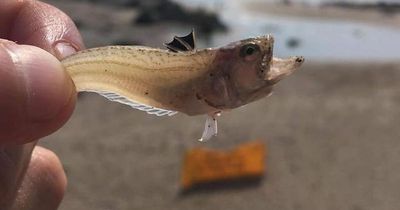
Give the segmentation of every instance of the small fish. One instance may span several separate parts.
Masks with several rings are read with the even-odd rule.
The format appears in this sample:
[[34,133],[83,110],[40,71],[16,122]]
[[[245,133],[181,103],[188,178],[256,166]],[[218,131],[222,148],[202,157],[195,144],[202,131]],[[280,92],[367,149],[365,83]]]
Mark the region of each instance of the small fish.
[[273,58],[273,37],[269,35],[246,39],[217,48],[196,49],[193,30],[189,35],[182,37],[174,37],[172,42],[165,44],[168,50],[139,46],[109,46],[89,49],[81,51],[62,60],[62,64],[73,80],[78,91],[95,92],[109,99],[158,116],[173,115],[179,112],[192,116],[205,114],[207,117],[204,131],[200,140],[207,140],[217,134],[217,123],[216,118],[224,111],[236,108],[270,95],[273,87],[280,80],[294,72],[304,61],[304,57],[293,57],[286,59]]

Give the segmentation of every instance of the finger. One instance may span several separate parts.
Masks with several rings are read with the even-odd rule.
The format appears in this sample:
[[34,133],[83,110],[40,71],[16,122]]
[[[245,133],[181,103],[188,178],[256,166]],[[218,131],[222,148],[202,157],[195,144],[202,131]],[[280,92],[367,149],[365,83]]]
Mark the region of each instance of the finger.
[[13,204],[11,201],[15,200],[16,195],[21,183],[21,182],[31,158],[31,154],[36,142],[32,142],[32,143],[7,147],[0,147],[0,167],[1,171],[0,176],[0,209],[8,209]]
[[46,50],[60,59],[75,52],[84,48],[81,36],[72,20],[64,13],[58,9],[52,6],[42,2],[33,0],[2,0],[0,3],[0,38],[10,39],[20,44],[25,44],[34,45]]
[[34,46],[22,45],[18,45],[8,42],[0,42],[0,145],[15,144],[23,144],[45,136],[50,134],[62,126],[70,116],[73,110],[76,99],[75,87],[58,60],[47,52]]
[[66,177],[62,166],[57,156],[52,152],[42,147],[36,146],[32,153],[32,157],[21,185],[18,191],[14,202],[11,209],[49,210],[53,210],[57,209],[63,197],[67,183]]

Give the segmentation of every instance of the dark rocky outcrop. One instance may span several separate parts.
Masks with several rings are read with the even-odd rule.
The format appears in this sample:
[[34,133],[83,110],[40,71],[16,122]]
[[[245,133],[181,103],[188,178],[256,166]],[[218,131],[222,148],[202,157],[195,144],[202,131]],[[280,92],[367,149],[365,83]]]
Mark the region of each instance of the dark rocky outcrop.
[[174,2],[167,0],[162,1],[152,1],[141,4],[140,13],[134,20],[134,24],[151,24],[161,22],[173,22],[188,25],[195,29],[199,32],[205,34],[209,34],[216,31],[226,31],[227,29],[224,23],[222,23],[217,14],[209,12],[203,9],[190,10]]
[[180,4],[170,0],[81,0],[98,4],[103,4],[121,7],[130,7],[138,10],[139,14],[132,22],[132,24],[143,25],[149,25],[157,23],[162,23],[169,22],[183,24],[187,27],[191,28],[195,28],[197,32],[205,35],[209,35],[214,32],[223,32],[227,30],[227,26],[222,22],[217,14],[200,8],[196,9],[192,9],[186,8],[181,5]]

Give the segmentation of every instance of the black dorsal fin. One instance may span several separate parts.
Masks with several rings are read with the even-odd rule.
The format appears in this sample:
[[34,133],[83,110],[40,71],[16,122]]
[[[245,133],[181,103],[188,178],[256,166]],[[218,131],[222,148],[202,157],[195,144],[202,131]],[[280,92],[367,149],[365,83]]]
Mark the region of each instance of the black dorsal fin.
[[195,39],[194,30],[192,30],[188,35],[180,37],[176,36],[175,36],[171,42],[163,44],[168,48],[168,49],[174,52],[185,51],[191,51],[195,49]]

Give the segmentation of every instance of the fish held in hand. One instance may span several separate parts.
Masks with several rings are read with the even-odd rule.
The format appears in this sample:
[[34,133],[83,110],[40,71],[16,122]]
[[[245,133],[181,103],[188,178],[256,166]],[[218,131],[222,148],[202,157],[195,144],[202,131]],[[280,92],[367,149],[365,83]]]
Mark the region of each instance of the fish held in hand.
[[165,44],[168,50],[139,46],[109,46],[89,49],[81,51],[62,60],[62,64],[73,80],[78,91],[95,92],[109,99],[158,116],[173,115],[179,112],[189,115],[207,115],[205,128],[201,140],[207,140],[217,134],[217,124],[216,117],[224,111],[236,108],[270,95],[275,84],[298,69],[304,61],[303,57],[294,57],[283,59],[273,57],[273,37],[269,35],[261,36],[242,40],[217,48],[196,49],[193,30],[189,35],[182,37],[175,37],[172,42]]

